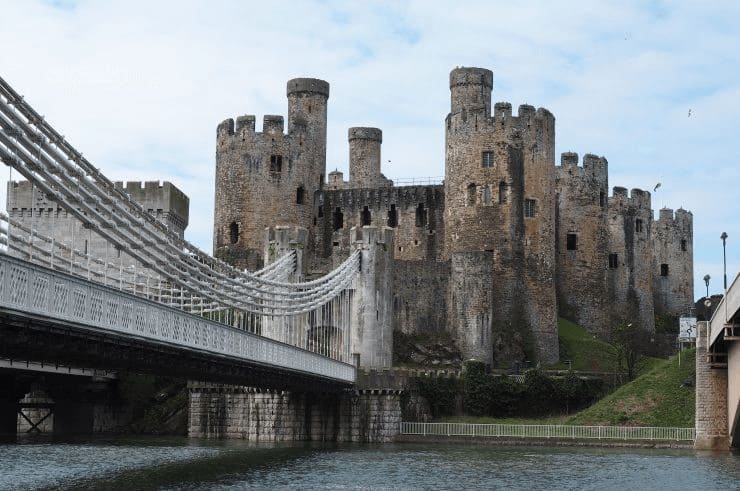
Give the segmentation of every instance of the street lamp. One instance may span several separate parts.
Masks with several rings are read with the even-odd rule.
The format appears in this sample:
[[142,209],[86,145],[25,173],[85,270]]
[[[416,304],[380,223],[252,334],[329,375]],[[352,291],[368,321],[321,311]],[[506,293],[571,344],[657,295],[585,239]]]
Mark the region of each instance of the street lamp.
[[728,236],[726,232],[722,232],[720,239],[721,237],[723,244],[723,258],[724,270],[723,268],[724,274],[724,289],[726,293],[727,287],[726,262],[726,240]]
[[709,283],[711,278],[709,274],[706,274],[703,278],[704,281],[706,285],[706,292],[707,290],[706,298],[709,298]]

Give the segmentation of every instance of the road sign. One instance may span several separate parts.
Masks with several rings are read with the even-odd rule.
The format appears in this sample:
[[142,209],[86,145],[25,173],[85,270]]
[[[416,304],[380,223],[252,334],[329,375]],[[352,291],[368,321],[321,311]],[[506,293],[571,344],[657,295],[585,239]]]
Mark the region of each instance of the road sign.
[[696,331],[697,321],[696,317],[680,317],[679,322],[679,341],[683,341],[688,342],[695,341],[696,337]]

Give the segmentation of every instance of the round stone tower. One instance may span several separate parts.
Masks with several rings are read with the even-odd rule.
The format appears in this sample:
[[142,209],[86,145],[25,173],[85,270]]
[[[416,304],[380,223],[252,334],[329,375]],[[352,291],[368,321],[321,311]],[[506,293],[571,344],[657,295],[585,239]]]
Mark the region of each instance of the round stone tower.
[[382,132],[379,128],[359,127],[353,127],[348,129],[349,151],[349,170],[350,188],[374,188],[381,185],[381,154]]
[[[288,114],[288,130],[285,134],[283,116],[264,115],[262,132],[255,132],[255,117],[251,115],[226,120],[218,126],[217,137],[215,214],[214,227],[214,254],[236,266],[253,270],[262,267],[266,226],[296,226],[311,229],[313,225],[313,207],[315,194],[323,187],[326,159],[327,102],[329,94],[329,83],[319,79],[299,78],[287,82]],[[310,241],[306,246],[309,253],[313,246]]]
[[497,103],[491,116],[492,71],[481,68],[456,68],[450,73],[451,111],[446,120],[445,191],[445,256],[451,260],[449,328],[458,341],[463,355],[499,366],[518,361],[537,359],[543,362],[555,361],[558,356],[554,270],[555,260],[554,212],[555,208],[554,119],[548,111],[523,104],[513,117],[510,103]]

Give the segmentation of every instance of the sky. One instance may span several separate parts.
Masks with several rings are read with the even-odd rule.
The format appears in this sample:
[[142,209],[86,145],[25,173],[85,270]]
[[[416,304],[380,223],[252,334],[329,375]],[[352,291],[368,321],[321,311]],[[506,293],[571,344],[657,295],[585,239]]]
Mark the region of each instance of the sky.
[[[449,111],[449,71],[456,66],[486,67],[494,71],[493,101],[508,101],[515,108],[524,103],[549,109],[556,116],[556,155],[566,151],[601,154],[609,160],[609,185],[651,190],[661,182],[651,201],[656,216],[661,207],[689,209],[694,215],[694,280],[696,297],[705,296],[704,274],[711,275],[710,293],[722,292],[723,256],[721,232],[727,232],[727,272],[729,284],[740,267],[740,206],[736,200],[739,179],[740,71],[740,2],[584,1],[561,2],[461,1],[357,2],[318,0],[271,2],[229,1],[170,1],[0,0],[0,75],[100,170],[112,180],[170,180],[190,197],[190,223],[185,236],[204,250],[212,250],[216,126],[224,119],[244,114],[257,114],[257,131],[265,114],[287,114],[285,83],[295,77],[318,77],[329,82],[327,170],[348,170],[347,127],[372,126],[383,129],[383,173],[390,178],[438,177],[444,175],[444,119]],[[8,167],[0,168],[0,179],[8,180]],[[1,183],[0,203],[5,203],[5,182]]]

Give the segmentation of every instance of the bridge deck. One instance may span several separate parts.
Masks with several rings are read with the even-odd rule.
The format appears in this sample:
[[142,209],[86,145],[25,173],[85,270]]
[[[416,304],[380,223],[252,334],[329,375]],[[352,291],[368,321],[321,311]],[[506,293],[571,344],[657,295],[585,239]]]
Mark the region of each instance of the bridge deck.
[[[203,378],[234,382],[257,377],[261,380],[283,378],[292,382],[286,385],[316,384],[336,387],[351,386],[355,380],[355,366],[293,346],[237,329],[107,287],[5,255],[0,255],[0,324],[6,341],[0,344],[0,356],[20,356],[26,346],[29,351],[39,350],[42,345],[58,343],[60,352],[75,339],[98,346],[85,351],[99,368],[119,369],[122,361],[107,363],[101,353],[115,351],[137,359],[144,353],[159,353],[160,363],[148,363],[158,371],[171,366],[169,372],[178,372],[178,364],[184,376],[197,376],[202,371]],[[135,368],[135,364],[128,363],[129,368]],[[102,356],[93,356],[97,350]]]

